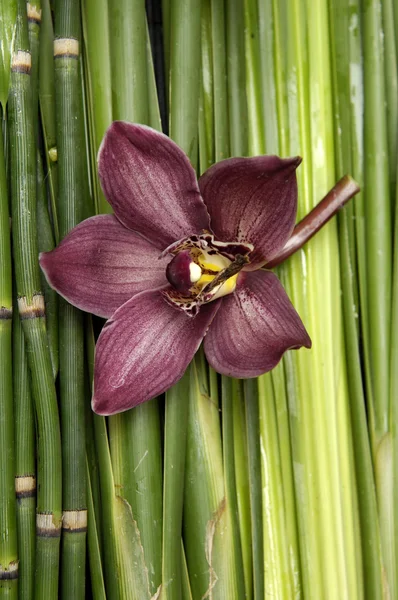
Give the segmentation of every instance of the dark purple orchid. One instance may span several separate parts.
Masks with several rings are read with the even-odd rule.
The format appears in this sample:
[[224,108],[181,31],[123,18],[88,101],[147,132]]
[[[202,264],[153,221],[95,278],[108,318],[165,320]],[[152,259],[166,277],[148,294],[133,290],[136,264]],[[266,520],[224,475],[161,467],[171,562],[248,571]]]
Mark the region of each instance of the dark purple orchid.
[[198,180],[185,153],[166,136],[144,126],[115,121],[107,131],[99,152],[99,175],[104,192],[115,213],[88,218],[72,230],[54,251],[41,255],[41,265],[50,284],[68,301],[81,309],[109,319],[101,332],[96,346],[93,409],[100,414],[107,415],[126,410],[163,392],[180,379],[203,339],[205,353],[211,366],[220,373],[239,378],[255,377],[273,368],[287,349],[311,346],[310,338],[275,273],[260,269],[277,255],[290,237],[295,223],[297,202],[296,169],[300,162],[299,158],[281,159],[275,156],[227,159],[213,166]]

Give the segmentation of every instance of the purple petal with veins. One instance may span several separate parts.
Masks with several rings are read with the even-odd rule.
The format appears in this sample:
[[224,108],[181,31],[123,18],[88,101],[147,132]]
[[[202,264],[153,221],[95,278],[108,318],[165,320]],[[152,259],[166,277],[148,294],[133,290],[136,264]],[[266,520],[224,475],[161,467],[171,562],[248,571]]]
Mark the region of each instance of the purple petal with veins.
[[205,354],[212,367],[220,373],[237,378],[248,378],[260,375],[274,368],[286,350],[303,346],[311,348],[311,341],[299,316],[290,301],[283,287],[275,274],[269,271],[259,271],[241,274],[241,282],[234,294],[223,298],[222,304],[204,341]]
[[270,260],[283,247],[293,231],[297,208],[297,194],[296,169],[302,160],[298,157],[285,159],[274,156],[261,156],[250,158],[233,158],[222,161],[209,168],[199,179],[199,186],[210,216],[212,230],[218,239],[225,241],[249,242],[255,246],[251,257],[251,264],[244,270],[255,270]]
[[159,250],[143,237],[125,227],[112,215],[101,215],[85,220],[73,229],[52,252],[40,254],[40,264],[51,286],[70,303],[85,311],[107,318],[111,316],[119,307],[136,294],[149,289],[155,289],[167,285],[166,267],[171,257],[159,259]]
[[108,128],[99,151],[98,160],[99,176],[103,190],[118,219],[129,228],[139,232],[162,250],[175,241],[192,234],[209,228],[209,216],[200,194],[195,173],[186,155],[170,138],[148,127],[117,121]]
[[204,306],[196,317],[189,317],[183,312],[167,303],[160,291],[147,291],[134,297],[119,308],[103,329],[98,340],[96,349],[93,406],[93,410],[99,414],[108,415],[127,410],[163,392],[180,379],[198,348],[219,307],[217,301]]

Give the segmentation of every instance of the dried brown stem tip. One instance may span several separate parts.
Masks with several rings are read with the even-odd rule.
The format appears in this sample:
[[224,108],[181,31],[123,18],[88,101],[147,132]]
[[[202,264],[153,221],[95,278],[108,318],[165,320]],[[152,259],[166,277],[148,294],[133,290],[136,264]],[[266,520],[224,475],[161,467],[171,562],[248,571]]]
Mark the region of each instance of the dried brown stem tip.
[[317,206],[296,225],[290,238],[280,253],[264,266],[269,269],[276,267],[304,246],[335,214],[355,195],[360,191],[359,184],[351,177],[347,175],[338,181],[336,185],[330,191],[317,205]]

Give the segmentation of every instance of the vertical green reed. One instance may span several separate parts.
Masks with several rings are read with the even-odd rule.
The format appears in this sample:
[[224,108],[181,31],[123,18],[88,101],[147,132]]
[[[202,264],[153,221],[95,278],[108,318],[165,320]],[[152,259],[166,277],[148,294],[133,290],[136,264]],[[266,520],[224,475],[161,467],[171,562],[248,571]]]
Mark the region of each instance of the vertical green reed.
[[38,488],[36,530],[36,563],[35,598],[58,598],[58,577],[59,545],[61,525],[61,465],[60,436],[56,395],[46,334],[44,304],[40,286],[36,232],[36,149],[32,111],[30,74],[31,60],[28,43],[26,4],[21,0],[18,5],[18,23],[12,67],[11,84],[8,107],[10,140],[10,160],[13,227],[13,245],[18,303],[25,339],[34,400],[38,435]]
[[[83,316],[81,312],[67,303],[64,299],[60,299],[59,325],[60,343],[60,405],[62,440],[63,476],[63,522],[61,592],[61,598],[85,598],[86,533],[87,529],[87,497],[85,443],[85,416],[84,343]],[[61,240],[81,219],[85,212],[88,199],[85,195],[87,173],[80,68],[81,36],[80,29],[80,0],[69,0],[55,3],[55,16],[54,62],[59,184],[58,188],[57,209],[59,232]]]
[[5,159],[3,141],[3,132],[1,127],[0,132],[0,454],[3,458],[0,473],[0,521],[1,525],[0,540],[0,598],[17,599],[18,589],[17,523],[16,518],[16,507],[14,477],[15,473],[14,415],[13,400],[12,359],[12,272],[8,197]]

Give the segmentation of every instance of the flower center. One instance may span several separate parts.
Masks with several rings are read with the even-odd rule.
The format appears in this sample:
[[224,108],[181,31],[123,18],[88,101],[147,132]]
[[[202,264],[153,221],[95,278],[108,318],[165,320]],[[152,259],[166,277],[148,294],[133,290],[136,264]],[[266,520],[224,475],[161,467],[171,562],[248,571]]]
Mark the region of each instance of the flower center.
[[174,257],[167,267],[166,274],[167,278],[170,283],[178,292],[191,298],[194,297],[200,298],[202,302],[206,303],[233,292],[235,290],[238,274],[243,267],[248,262],[247,258],[241,255],[237,255],[236,259],[232,261],[221,255],[210,255],[205,251],[199,252],[195,250],[183,250]]
[[233,293],[236,287],[238,275],[241,270],[249,261],[248,255],[252,249],[251,244],[232,243],[218,242],[211,233],[198,236],[193,236],[175,244],[166,251],[175,255],[167,267],[166,276],[173,289],[165,293],[166,299],[179,308],[191,315],[196,314],[201,304],[210,302],[228,294]]

